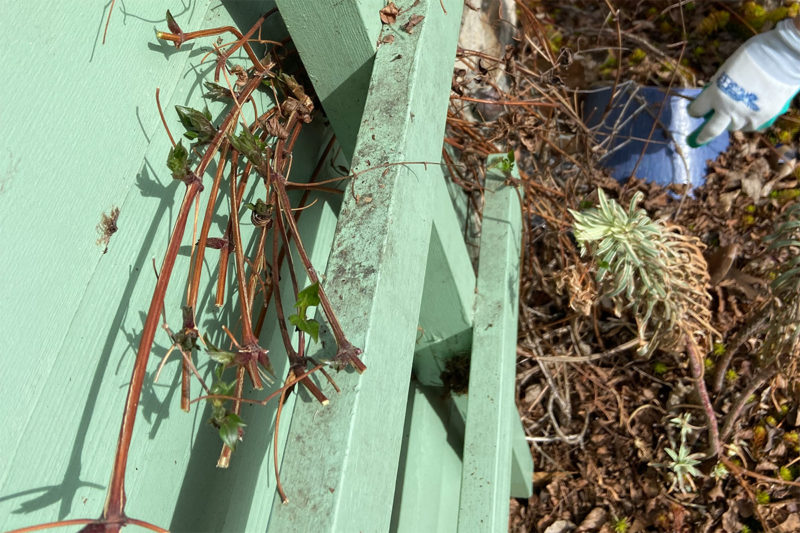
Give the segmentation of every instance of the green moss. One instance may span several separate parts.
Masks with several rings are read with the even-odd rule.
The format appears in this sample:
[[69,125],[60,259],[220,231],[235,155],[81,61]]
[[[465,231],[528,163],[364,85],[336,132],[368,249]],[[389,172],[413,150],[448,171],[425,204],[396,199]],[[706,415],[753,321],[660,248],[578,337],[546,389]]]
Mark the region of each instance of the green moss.
[[614,533],[626,533],[629,531],[630,525],[628,522],[627,518],[623,517],[624,518],[615,518],[613,522],[613,529]]
[[640,64],[647,56],[646,52],[640,48],[635,48],[631,53],[629,60],[631,64],[636,65]]
[[791,467],[784,466],[779,467],[779,476],[781,480],[788,481],[794,481],[796,476]]
[[761,505],[765,505],[770,503],[771,499],[769,493],[766,491],[760,490],[756,492],[756,501]]
[[757,30],[760,30],[767,18],[767,12],[765,8],[752,1],[747,1],[743,7],[743,17],[748,24],[752,26]]
[[730,19],[730,13],[725,10],[713,10],[712,12],[701,20],[697,27],[697,33],[705,37],[722,30],[728,23]]

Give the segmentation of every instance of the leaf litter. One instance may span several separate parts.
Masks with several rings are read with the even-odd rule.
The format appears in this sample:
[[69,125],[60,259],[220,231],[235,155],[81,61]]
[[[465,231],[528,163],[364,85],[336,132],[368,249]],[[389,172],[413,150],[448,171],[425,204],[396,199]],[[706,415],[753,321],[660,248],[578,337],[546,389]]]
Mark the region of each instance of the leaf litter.
[[[797,12],[796,2],[749,2],[607,1],[517,1],[518,26],[514,43],[499,57],[459,48],[447,128],[445,162],[455,183],[468,193],[471,212],[467,240],[478,236],[486,156],[511,149],[520,171],[524,227],[517,370],[517,403],[534,460],[533,497],[511,502],[510,531],[690,532],[799,531],[800,407],[796,349],[771,354],[765,347],[776,300],[769,287],[783,263],[795,256],[797,248],[774,249],[767,238],[798,202],[800,173],[795,172],[800,115],[793,109],[772,128],[762,133],[732,134],[730,148],[709,164],[704,184],[689,194],[685,187],[664,187],[634,177],[620,184],[599,164],[607,148],[581,119],[580,101],[589,90],[630,81],[661,87],[701,87],[732,52],[750,36]],[[637,192],[645,194],[641,206],[653,220],[667,221],[677,230],[702,242],[709,281],[706,287],[714,336],[707,353],[700,354],[711,406],[721,425],[722,458],[710,453],[708,424],[685,349],[656,350],[647,357],[637,356],[637,318],[630,308],[620,310],[601,297],[591,257],[581,255],[575,240],[569,211],[598,205],[598,189],[625,207]]]

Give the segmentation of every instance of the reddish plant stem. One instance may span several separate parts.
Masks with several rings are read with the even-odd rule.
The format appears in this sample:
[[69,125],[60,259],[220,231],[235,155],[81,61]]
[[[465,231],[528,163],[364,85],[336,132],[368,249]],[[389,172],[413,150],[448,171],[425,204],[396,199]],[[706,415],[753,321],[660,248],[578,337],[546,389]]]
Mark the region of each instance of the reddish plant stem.
[[158,110],[160,118],[169,138],[171,143],[173,147],[176,146],[174,139],[168,126],[160,104],[160,88],[156,88],[155,97]]
[[698,352],[697,347],[690,335],[686,335],[686,341],[692,375],[696,385],[703,409],[706,415],[709,435],[710,454],[714,457],[721,457],[721,450],[718,421],[704,381],[703,362]]
[[189,288],[187,298],[187,304],[196,314],[196,307],[202,272],[202,267],[205,256],[206,245],[212,222],[215,205],[225,167],[224,163],[227,157],[229,146],[226,144],[221,151],[220,156],[220,163],[217,168],[212,186],[210,189],[208,201],[198,241],[194,263],[189,283]]
[[[280,478],[278,445],[279,435],[279,426],[287,389],[285,387],[281,392],[276,415],[275,428],[273,435],[273,456],[276,481],[276,489],[281,499],[282,504],[287,504],[289,500],[284,491]],[[291,387],[295,384],[293,371],[290,369],[287,378],[287,385]]]
[[[259,29],[269,15],[277,12],[277,8],[272,8],[258,19],[256,22],[246,34],[240,36],[236,42],[231,46],[227,48],[225,53],[218,58],[215,70],[215,81],[219,79],[219,74],[221,67],[228,58],[238,49],[243,46],[249,47],[248,39]],[[255,55],[250,55],[252,48],[248,53],[251,60],[258,71],[263,71],[264,68],[259,59],[254,59]]]
[[233,241],[235,258],[235,269],[239,291],[241,314],[243,345],[249,345],[257,343],[257,340],[253,334],[251,320],[251,303],[248,299],[248,294],[245,274],[244,269],[244,259],[239,221],[239,208],[241,196],[244,192],[238,190],[235,173],[232,173],[230,187],[230,222],[231,236]]
[[[192,178],[187,180],[187,187],[165,255],[145,322],[130,382],[120,429],[120,433],[105,505],[102,517],[102,521],[110,526],[109,531],[118,531],[120,522],[124,520],[125,491],[124,485],[127,462],[137,410],[151,349],[158,326],[160,312],[171,275],[183,236],[191,207],[196,195],[203,189],[201,177],[220,147],[229,126],[234,123],[239,112],[233,108],[223,122],[200,162]],[[248,97],[260,83],[260,78],[254,78],[247,83],[241,92]]]
[[[280,287],[274,294],[279,324],[291,366],[290,373],[294,378],[295,372],[302,372],[308,363],[305,357],[305,333],[301,330],[299,331],[298,348],[297,352],[293,349],[284,316],[280,295]],[[299,381],[322,405],[326,405],[330,402],[317,386],[313,383],[309,377],[303,377]],[[280,215],[276,209],[275,231],[279,233],[282,243],[281,251],[289,249],[289,241]],[[285,254],[287,261],[294,294],[296,300],[299,289],[295,272],[295,268],[291,254]],[[273,258],[278,255],[278,260],[274,259],[274,263],[279,263],[280,256],[277,252],[277,239],[273,235]],[[273,272],[277,272],[279,268],[273,268]],[[291,212],[286,216],[293,216]]]
[[[108,525],[95,519],[71,519],[41,524],[9,531],[6,533],[26,533],[30,532],[76,525],[85,525],[80,532],[88,532],[95,533],[100,528],[107,529]],[[131,524],[160,533],[169,533],[167,530],[141,520],[131,518],[127,518],[116,526],[121,527],[127,524]]]
[[[204,395],[194,399],[190,403],[194,403],[206,400],[213,399],[239,401],[251,404],[264,406],[272,399],[280,395],[280,393],[288,388],[288,384],[274,391],[263,400],[252,400],[247,398],[224,395]],[[297,379],[301,379],[311,375],[324,367],[324,364],[319,364],[297,376]]]
[[228,263],[231,249],[231,245],[229,241],[220,251],[220,256],[218,268],[218,273],[216,293],[215,304],[216,307],[222,307],[224,304],[225,289]]
[[110,22],[111,15],[113,11],[116,0],[111,0],[111,5],[110,3],[109,11],[105,25],[103,35],[102,44],[104,45],[106,41],[106,38],[108,29]]
[[[221,27],[185,33],[181,33],[177,35],[167,32],[157,32],[156,37],[163,40],[173,41],[178,49],[184,43],[194,39],[214,36],[228,32],[233,34],[237,37],[236,48],[242,46],[255,67],[261,72],[265,70],[259,59],[245,39],[243,35],[237,28],[230,26]],[[278,10],[274,8],[262,17],[248,34],[251,35],[263,22],[266,17]],[[216,70],[215,81],[219,80],[219,69]],[[244,39],[244,43],[238,43]]]
[[277,175],[273,178],[272,183],[277,193],[278,203],[281,209],[288,213],[287,220],[291,234],[295,241],[297,249],[311,282],[319,284],[319,294],[320,302],[330,325],[339,349],[337,355],[342,354],[344,358],[344,363],[353,365],[357,372],[361,373],[367,368],[357,355],[359,351],[347,340],[324,290],[319,282],[319,278],[304,249],[295,220],[291,213],[291,206],[283,181],[283,176]]
[[190,410],[190,405],[189,403],[191,391],[191,381],[190,368],[186,359],[182,357],[181,364],[181,395],[180,402],[181,410],[188,413]]
[[[264,248],[268,234],[269,228],[266,226],[261,226],[258,243],[256,247],[256,256],[252,264],[252,272],[248,281],[248,296],[252,306],[255,299],[257,287],[261,281],[260,277],[265,265]],[[260,338],[260,330],[254,324],[253,333],[256,338]],[[262,287],[266,297],[268,288]],[[263,307],[267,305],[266,298]]]
[[[235,252],[236,244],[232,239],[232,228],[230,219],[225,232],[225,237],[228,243],[226,247],[221,251],[215,305],[221,308],[224,304],[224,300],[228,262],[231,252]],[[252,164],[248,162],[245,166],[239,186],[237,190],[237,197],[242,198],[247,184],[249,175],[252,168]],[[238,163],[239,153],[234,149],[231,156],[231,180],[235,180]]]
[[124,487],[125,473],[134,424],[150,353],[158,325],[158,320],[168,284],[180,246],[191,206],[195,197],[202,189],[202,183],[198,177],[189,182],[177,218],[162,265],[145,322],[129,386],[110,483],[102,520],[107,523],[124,521],[125,492]]
[[[273,264],[272,269],[272,276],[273,296],[279,327],[284,345],[287,351],[289,361],[292,366],[303,363],[292,345],[283,310],[279,284],[279,242],[278,235],[273,234],[272,245]],[[274,232],[279,232],[282,227],[280,209],[275,209],[273,213],[274,227]],[[293,284],[296,285],[296,281],[292,272]]]

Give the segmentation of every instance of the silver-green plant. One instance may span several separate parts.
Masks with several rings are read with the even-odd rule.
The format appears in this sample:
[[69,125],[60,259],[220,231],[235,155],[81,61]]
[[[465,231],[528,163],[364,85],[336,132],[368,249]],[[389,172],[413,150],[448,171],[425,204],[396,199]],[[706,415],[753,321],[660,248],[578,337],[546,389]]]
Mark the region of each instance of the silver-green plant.
[[[691,416],[688,412],[669,420],[670,425],[680,430],[680,444],[676,445],[675,440],[670,437],[671,448],[667,446],[664,450],[671,460],[666,463],[650,463],[650,466],[671,469],[669,475],[671,479],[670,492],[677,487],[682,494],[696,489],[694,479],[703,477],[703,473],[696,468],[706,455],[700,452],[692,453],[691,449],[687,442],[687,438],[693,430],[701,429],[690,424]],[[677,451],[673,448],[677,446]]]
[[710,324],[709,295],[705,289],[708,282],[707,266],[702,254],[703,245],[696,237],[683,235],[678,227],[652,220],[643,209],[636,207],[643,197],[641,192],[635,193],[626,212],[614,199],[608,199],[602,189],[598,189],[599,206],[581,211],[569,210],[574,218],[573,230],[583,256],[592,255],[597,270],[596,277],[602,297],[610,298],[619,317],[626,310],[632,311],[641,345],[639,355],[649,355],[656,348],[667,350],[681,350],[685,345],[687,336],[702,346],[706,346],[715,332]]
[[682,441],[677,452],[670,448],[665,448],[665,452],[670,456],[671,461],[666,464],[672,471],[673,477],[673,481],[670,489],[674,489],[676,484],[681,493],[691,492],[687,487],[687,483],[693,492],[696,488],[694,481],[694,477],[703,477],[703,474],[696,467],[706,455],[700,452],[690,453],[691,449]]

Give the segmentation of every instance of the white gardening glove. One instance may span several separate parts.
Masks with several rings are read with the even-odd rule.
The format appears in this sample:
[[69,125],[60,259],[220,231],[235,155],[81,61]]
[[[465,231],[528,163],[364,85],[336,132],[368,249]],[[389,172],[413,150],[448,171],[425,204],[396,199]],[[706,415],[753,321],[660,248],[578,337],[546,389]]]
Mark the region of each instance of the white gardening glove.
[[779,116],[787,111],[793,97],[800,89],[800,33],[790,18],[778,23],[775,29],[753,37],[736,50],[723,64],[702,92],[688,108],[689,114],[696,117],[705,117],[706,121],[689,136],[688,143],[693,147],[704,145],[727,129],[731,131],[739,130],[750,131],[760,130],[772,124]]

